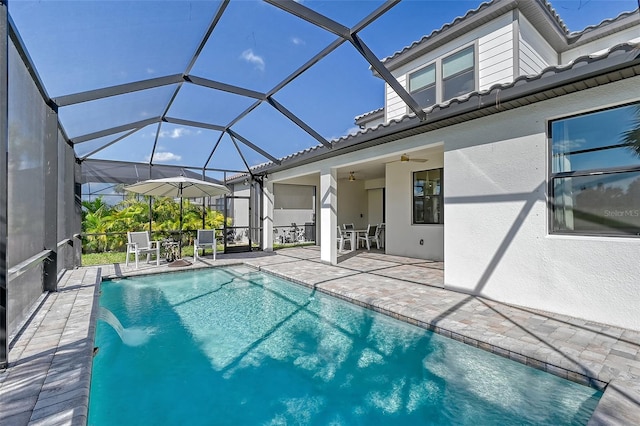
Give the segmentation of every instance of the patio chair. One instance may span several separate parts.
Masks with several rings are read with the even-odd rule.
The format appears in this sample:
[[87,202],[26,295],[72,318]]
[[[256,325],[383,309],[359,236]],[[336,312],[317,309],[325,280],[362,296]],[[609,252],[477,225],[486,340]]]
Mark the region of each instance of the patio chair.
[[[362,243],[366,243],[367,250],[370,250],[371,246],[371,242],[375,240],[377,234],[377,230],[378,226],[377,225],[373,225],[373,226],[369,224],[367,228],[367,230],[365,234],[361,236],[358,236],[358,240],[357,245],[359,245],[361,241]],[[379,244],[378,247],[379,249]]]
[[344,230],[348,230],[350,231],[355,229],[354,224],[355,223],[344,223],[343,226]]
[[147,263],[150,262],[151,253],[155,253],[156,259],[156,265],[159,266],[160,256],[160,241],[151,241],[148,231],[127,232],[128,240],[126,248],[126,257],[125,266],[128,266],[129,262],[129,255],[134,253],[136,269],[139,267],[139,254],[147,254]]
[[203,252],[202,258],[205,256],[205,248],[211,247],[213,251],[213,260],[216,260],[217,247],[217,243],[215,234],[215,230],[210,230],[199,229],[197,232],[197,236],[194,242],[194,260],[198,261],[198,250],[202,248]]
[[[339,251],[344,251],[344,249],[345,243],[349,243],[350,247],[351,245],[351,241],[350,239],[346,234],[340,227],[341,226],[337,226],[337,232],[338,230],[337,237],[338,247]],[[353,249],[353,246],[349,248]]]
[[384,239],[385,227],[385,223],[380,223],[382,224],[378,224],[375,236],[374,235],[374,240],[376,243],[378,249],[383,248],[384,248]]

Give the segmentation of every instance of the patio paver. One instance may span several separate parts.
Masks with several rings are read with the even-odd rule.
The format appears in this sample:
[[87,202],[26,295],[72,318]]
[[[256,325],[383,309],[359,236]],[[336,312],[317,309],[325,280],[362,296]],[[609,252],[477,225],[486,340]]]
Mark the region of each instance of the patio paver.
[[0,372],[0,417],[2,425],[83,425],[87,423],[88,400],[100,279],[119,277],[225,265],[242,264],[277,275],[491,352],[580,383],[607,389],[589,424],[640,424],[640,332],[534,310],[515,307],[485,299],[442,289],[444,268],[443,263],[385,255],[377,251],[351,253],[342,257],[336,267],[320,261],[318,247],[280,249],[277,253],[221,254],[216,262],[206,259],[186,268],[170,268],[142,262],[139,269],[118,264],[80,268],[66,273],[59,284],[59,291],[42,296],[32,314],[12,343],[9,354],[10,368]]

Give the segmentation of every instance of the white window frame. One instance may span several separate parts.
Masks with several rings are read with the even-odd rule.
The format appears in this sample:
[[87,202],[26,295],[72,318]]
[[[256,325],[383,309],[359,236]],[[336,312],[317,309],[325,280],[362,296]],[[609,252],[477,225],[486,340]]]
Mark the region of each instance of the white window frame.
[[[425,68],[435,64],[435,84],[436,100],[434,106],[449,99],[443,99],[443,93],[444,89],[443,85],[442,70],[443,60],[448,58],[470,47],[473,47],[474,73],[474,88],[470,93],[478,90],[479,86],[479,45],[478,40],[474,40],[444,54],[433,60],[411,70],[405,74],[405,87],[408,93],[413,96],[410,90],[410,76],[415,73]],[[408,106],[406,109],[408,115],[412,112]],[[432,105],[423,107],[423,109],[431,107]]]

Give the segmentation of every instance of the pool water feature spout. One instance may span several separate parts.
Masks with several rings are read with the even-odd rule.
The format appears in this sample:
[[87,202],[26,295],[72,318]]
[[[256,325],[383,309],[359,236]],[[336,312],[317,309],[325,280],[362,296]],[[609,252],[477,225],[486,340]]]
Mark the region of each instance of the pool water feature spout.
[[140,346],[147,343],[152,334],[152,330],[135,327],[125,328],[118,319],[111,311],[104,307],[100,307],[98,318],[111,326],[116,331],[122,342],[128,346]]

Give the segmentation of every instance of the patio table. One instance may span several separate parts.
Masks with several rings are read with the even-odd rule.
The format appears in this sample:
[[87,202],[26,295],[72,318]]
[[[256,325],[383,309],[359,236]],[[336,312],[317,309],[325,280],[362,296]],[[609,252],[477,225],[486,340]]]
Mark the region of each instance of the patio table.
[[343,231],[348,234],[350,239],[351,244],[350,247],[351,251],[356,250],[357,248],[356,243],[357,245],[357,239],[359,234],[365,234],[367,233],[367,229],[350,229]]
[[175,241],[171,240],[164,240],[161,244],[164,250],[167,262],[171,262],[178,259],[179,253],[178,255],[179,249],[179,243]]

